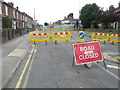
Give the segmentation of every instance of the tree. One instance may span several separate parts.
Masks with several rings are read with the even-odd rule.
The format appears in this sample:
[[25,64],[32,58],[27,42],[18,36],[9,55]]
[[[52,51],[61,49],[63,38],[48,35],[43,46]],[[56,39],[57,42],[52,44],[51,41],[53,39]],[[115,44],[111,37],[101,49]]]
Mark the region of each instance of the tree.
[[48,26],[50,24],[46,22],[45,21],[44,26]]
[[117,17],[112,13],[115,11],[107,10],[108,11],[99,10],[97,14],[96,13],[96,18],[95,19],[97,23],[102,23],[106,26],[103,28],[107,29],[110,23],[112,23],[116,21],[117,19]]
[[91,26],[91,22],[95,20],[95,17],[99,9],[99,7],[94,3],[92,4],[87,4],[82,8],[80,17],[82,25],[83,25],[83,28],[90,28]]
[[3,24],[3,28],[12,28],[12,19],[8,18],[10,17],[5,16],[2,20]]

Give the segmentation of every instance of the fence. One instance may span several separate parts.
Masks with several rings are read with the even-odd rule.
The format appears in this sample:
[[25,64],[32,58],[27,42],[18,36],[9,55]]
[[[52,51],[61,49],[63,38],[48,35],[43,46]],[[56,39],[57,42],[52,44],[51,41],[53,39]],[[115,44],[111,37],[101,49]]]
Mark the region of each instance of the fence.
[[104,33],[102,32],[107,33],[119,33],[119,30],[115,30],[105,29],[97,29],[87,28],[89,29],[84,29],[84,31],[86,31],[97,32]]

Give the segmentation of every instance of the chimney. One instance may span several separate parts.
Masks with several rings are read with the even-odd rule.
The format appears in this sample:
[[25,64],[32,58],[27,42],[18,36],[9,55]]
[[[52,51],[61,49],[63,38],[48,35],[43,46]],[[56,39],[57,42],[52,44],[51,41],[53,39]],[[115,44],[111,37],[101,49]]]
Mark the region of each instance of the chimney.
[[17,5],[16,9],[18,10],[19,8]]
[[8,3],[12,8],[14,5],[14,3],[12,2],[8,2]]

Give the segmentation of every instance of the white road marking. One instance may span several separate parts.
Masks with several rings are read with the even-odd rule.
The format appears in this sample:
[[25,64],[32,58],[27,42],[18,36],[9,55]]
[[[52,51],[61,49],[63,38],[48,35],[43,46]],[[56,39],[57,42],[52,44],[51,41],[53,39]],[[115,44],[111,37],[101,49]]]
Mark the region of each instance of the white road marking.
[[104,69],[101,65],[97,64],[98,66],[110,74],[117,79],[120,80],[120,78],[108,70]]
[[120,67],[109,65],[106,66],[109,68],[120,69]]

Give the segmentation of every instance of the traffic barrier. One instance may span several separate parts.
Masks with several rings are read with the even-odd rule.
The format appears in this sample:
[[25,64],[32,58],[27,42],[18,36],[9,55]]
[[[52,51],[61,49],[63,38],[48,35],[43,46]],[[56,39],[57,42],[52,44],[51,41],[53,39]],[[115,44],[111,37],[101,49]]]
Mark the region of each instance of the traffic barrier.
[[55,28],[44,27],[44,30],[49,30],[47,31],[51,30],[62,31],[71,31],[78,30],[78,28],[70,28],[58,27],[59,28],[55,27]]
[[51,38],[52,36],[52,41],[56,43],[58,42],[56,41],[70,41],[71,40],[71,36],[72,36],[70,32],[54,32],[53,34],[52,32]]
[[120,34],[112,34],[110,37],[110,41],[111,43],[116,42],[120,42]]
[[36,28],[36,30],[40,30],[40,28]]
[[32,33],[30,36],[31,43],[32,42],[46,42],[46,43],[50,41],[49,38],[50,40],[50,34],[48,33]]
[[109,36],[109,34],[103,33],[93,33],[91,37],[92,39],[92,41],[96,41],[105,42],[103,43],[108,42]]

